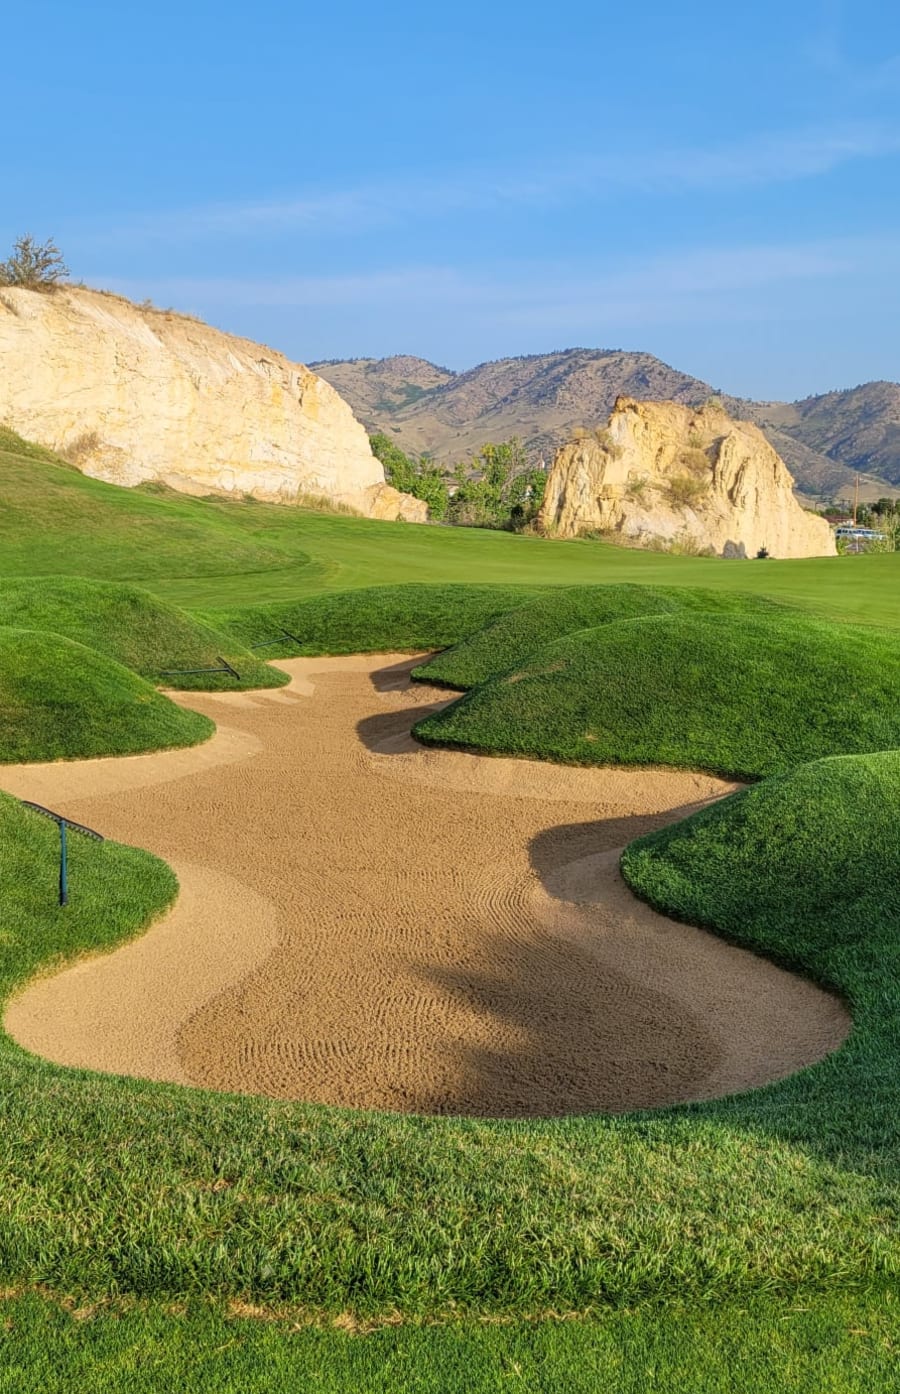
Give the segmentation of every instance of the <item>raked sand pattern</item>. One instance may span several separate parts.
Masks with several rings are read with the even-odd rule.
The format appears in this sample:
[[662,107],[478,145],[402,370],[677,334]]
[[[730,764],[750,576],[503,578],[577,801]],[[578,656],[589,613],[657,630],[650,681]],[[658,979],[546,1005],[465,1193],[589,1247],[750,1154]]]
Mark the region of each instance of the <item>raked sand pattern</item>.
[[5,1028],[24,1046],[57,1062],[213,1088],[355,1107],[506,1118],[624,1110],[713,1097],[781,1078],[837,1049],[851,1028],[848,1013],[835,996],[713,936],[659,917],[631,895],[617,872],[617,848],[734,787],[706,775],[660,770],[589,770],[423,749],[408,736],[413,721],[447,700],[447,693],[409,683],[409,657],[368,657],[285,661],[293,682],[286,689],[248,694],[181,694],[177,700],[216,719],[220,731],[206,746],[153,756],[0,769],[0,787],[52,806],[118,840],[145,847],[173,863],[183,887],[174,910],[134,943],[30,984],[7,1008]]

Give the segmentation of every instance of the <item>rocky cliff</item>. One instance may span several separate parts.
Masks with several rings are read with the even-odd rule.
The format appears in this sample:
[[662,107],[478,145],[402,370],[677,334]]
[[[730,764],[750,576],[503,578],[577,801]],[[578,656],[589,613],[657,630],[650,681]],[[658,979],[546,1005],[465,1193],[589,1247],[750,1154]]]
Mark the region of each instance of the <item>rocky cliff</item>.
[[758,425],[787,464],[803,494],[820,498],[853,497],[859,479],[859,499],[870,500],[900,492],[900,384],[876,383],[794,403],[754,401],[722,396],[721,390],[668,365],[647,352],[576,348],[485,363],[461,373],[407,356],[312,363],[310,367],[334,385],[368,429],[387,432],[402,450],[414,453],[426,451],[448,467],[479,451],[486,442],[521,437],[532,461],[551,460],[556,449],[570,439],[574,430],[607,417],[619,395],[642,400],[673,400],[689,407],[717,396],[727,412]]
[[671,402],[646,402],[620,396],[605,428],[579,437],[558,451],[549,472],[540,521],[546,532],[568,538],[588,530],[609,533],[645,546],[753,557],[764,547],[771,556],[785,558],[835,554],[835,543],[828,523],[800,507],[792,492],[793,481],[783,461],[756,426],[733,419],[717,405],[694,408]]
[[186,492],[235,494],[291,504],[312,496],[327,499],[373,517],[425,521],[427,505],[386,485],[382,464],[372,455],[365,430],[333,387],[306,368],[258,344],[231,336],[188,317],[135,305],[119,296],[72,287],[50,294],[7,288],[0,291],[0,418],[21,435],[59,451],[88,475],[126,486],[154,480]]

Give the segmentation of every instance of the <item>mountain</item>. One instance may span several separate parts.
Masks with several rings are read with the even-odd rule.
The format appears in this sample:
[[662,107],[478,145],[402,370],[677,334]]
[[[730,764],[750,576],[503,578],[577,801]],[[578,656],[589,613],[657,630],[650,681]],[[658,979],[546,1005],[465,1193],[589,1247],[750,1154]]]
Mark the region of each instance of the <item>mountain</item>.
[[[458,373],[411,356],[312,363],[311,368],[335,386],[370,431],[385,431],[408,453],[429,452],[447,466],[476,453],[485,442],[520,436],[535,459],[549,460],[577,427],[591,428],[606,421],[618,396],[699,406],[717,393],[710,384],[669,366],[649,353],[578,348],[490,362]],[[900,488],[900,385],[876,383],[795,403],[761,402],[723,396],[722,403],[733,416],[757,423],[789,467],[801,491],[815,497],[849,496],[861,471],[860,498],[873,499]]]
[[788,404],[754,404],[757,423],[788,435],[808,448],[853,469],[864,471],[883,478],[895,486],[900,486],[900,384],[879,380],[850,389],[831,392]]

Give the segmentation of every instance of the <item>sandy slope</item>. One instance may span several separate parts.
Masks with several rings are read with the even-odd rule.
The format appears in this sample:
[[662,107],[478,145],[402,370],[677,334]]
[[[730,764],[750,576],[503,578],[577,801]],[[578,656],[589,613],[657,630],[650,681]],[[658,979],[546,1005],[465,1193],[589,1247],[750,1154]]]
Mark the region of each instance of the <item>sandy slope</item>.
[[850,1023],[842,1004],[810,984],[703,932],[661,918],[635,900],[618,877],[616,848],[732,787],[708,776],[669,771],[588,770],[419,749],[407,735],[416,715],[447,700],[447,693],[408,684],[409,659],[376,657],[287,661],[291,687],[261,694],[182,694],[179,700],[225,724],[207,746],[155,756],[3,769],[0,783],[12,793],[46,802],[120,840],[148,847],[176,865],[183,890],[174,912],[137,942],[32,984],[7,1009],[5,1027],[24,1045],[57,1061],[187,1083],[344,1105],[491,1116],[546,1115],[597,1109],[620,1110],[712,1096],[775,1079],[821,1057],[844,1040]]

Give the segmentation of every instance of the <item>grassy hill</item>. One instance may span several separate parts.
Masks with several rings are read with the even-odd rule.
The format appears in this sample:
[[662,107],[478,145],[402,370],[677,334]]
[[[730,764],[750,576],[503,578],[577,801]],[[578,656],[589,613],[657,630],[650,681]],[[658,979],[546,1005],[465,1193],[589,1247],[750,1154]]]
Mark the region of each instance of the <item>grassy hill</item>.
[[[288,676],[270,667],[235,640],[135,586],[67,577],[7,578],[0,588],[0,626],[50,631],[96,650],[149,680],[174,688],[235,690],[284,685]],[[223,658],[238,673],[219,672]]]
[[265,653],[272,657],[302,654],[377,652],[391,650],[415,652],[430,649],[443,649],[534,597],[534,589],[522,586],[462,584],[436,585],[412,584],[363,588],[347,592],[212,613],[226,629],[248,644],[266,643]]
[[882,750],[900,746],[900,639],[892,633],[862,630],[799,618],[729,614],[680,613],[614,622],[577,632],[535,650],[520,668],[489,681],[413,727],[422,742],[585,764],[664,765],[700,769],[738,778],[756,779],[831,754]]
[[601,587],[572,587],[546,593],[508,610],[415,670],[415,678],[466,690],[516,667],[542,646],[573,632],[620,620],[656,614],[674,614],[685,610],[735,613],[764,611],[773,604],[762,598],[697,589],[626,585],[609,585]]
[[207,718],[182,709],[128,669],[89,648],[47,632],[0,628],[0,763],[82,758],[98,755],[130,754],[195,744],[211,735],[215,727]]
[[737,794],[678,823],[632,843],[622,856],[622,874],[638,895],[669,916],[711,929],[789,966],[799,967],[822,983],[838,985],[848,994],[857,1023],[863,1016],[868,1030],[855,1036],[848,1050],[858,1058],[869,1053],[873,1090],[894,1088],[897,1045],[894,1016],[885,1010],[885,994],[893,995],[900,983],[900,845],[895,834],[900,813],[900,750],[819,760]]
[[793,561],[740,562],[636,552],[587,541],[559,542],[512,534],[372,521],[269,505],[124,489],[88,478],[49,453],[4,434],[0,446],[0,578],[64,575],[137,584],[179,608],[199,612],[218,628],[217,614],[367,587],[413,583],[524,586],[532,590],[553,586],[631,583],[747,592],[798,605],[825,617],[900,626],[900,557],[893,555]]

